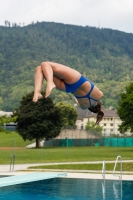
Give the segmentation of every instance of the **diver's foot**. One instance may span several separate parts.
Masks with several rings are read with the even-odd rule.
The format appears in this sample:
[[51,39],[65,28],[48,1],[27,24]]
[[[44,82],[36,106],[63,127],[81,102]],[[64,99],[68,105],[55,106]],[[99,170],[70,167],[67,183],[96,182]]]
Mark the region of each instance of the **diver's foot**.
[[46,99],[50,94],[53,89],[56,88],[56,84],[55,86],[54,82],[50,83],[47,83],[46,91],[45,96]]
[[41,93],[39,92],[35,92],[33,98],[34,99],[31,101],[36,102],[39,101],[37,100],[43,97]]

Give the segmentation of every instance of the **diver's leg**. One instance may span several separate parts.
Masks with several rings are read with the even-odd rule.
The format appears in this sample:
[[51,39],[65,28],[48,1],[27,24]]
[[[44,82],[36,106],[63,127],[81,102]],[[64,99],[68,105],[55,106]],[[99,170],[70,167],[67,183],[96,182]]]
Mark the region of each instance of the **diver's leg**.
[[37,102],[39,98],[42,98],[41,92],[42,86],[43,81],[44,77],[41,66],[39,66],[36,68],[35,79],[35,87],[34,91],[33,102]]
[[[70,84],[72,84],[78,81],[81,75],[78,71],[73,69],[69,67],[58,63],[50,62],[42,62],[42,64],[41,65],[45,76],[46,70],[48,67],[48,71],[50,74],[50,67],[51,69],[51,75],[52,73],[51,78],[54,75],[55,76],[67,83]],[[50,75],[49,76],[50,78]]]
[[55,83],[53,81],[53,70],[51,66],[48,62],[42,62],[41,65],[43,73],[44,76],[47,82],[46,89],[45,97],[47,98],[50,94],[53,88],[54,89],[56,87]]

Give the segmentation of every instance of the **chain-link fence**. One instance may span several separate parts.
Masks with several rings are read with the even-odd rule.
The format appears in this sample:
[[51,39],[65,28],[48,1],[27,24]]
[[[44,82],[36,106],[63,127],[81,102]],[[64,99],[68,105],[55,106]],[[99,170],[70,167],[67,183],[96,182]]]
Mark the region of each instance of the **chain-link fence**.
[[114,134],[114,133],[107,136],[105,135],[101,135],[98,133],[91,131],[82,130],[74,129],[64,129],[60,134],[59,136],[54,139],[50,139],[52,140],[45,141],[44,146],[104,146],[125,147],[129,147],[133,146],[133,137],[129,137],[126,135]]

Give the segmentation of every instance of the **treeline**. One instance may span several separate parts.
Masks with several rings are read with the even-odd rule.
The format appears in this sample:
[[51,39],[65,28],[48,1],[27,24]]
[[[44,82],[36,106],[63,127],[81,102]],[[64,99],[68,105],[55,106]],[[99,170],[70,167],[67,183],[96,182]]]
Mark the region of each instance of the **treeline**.
[[[33,91],[34,85],[34,75],[35,67],[39,65],[43,61],[50,61],[62,63],[78,70],[92,81],[104,91],[103,105],[107,108],[111,106],[116,109],[120,92],[125,90],[125,86],[133,80],[133,57],[132,59],[133,51],[133,34],[126,33],[109,29],[102,29],[86,26],[86,27],[49,22],[33,23],[27,26],[17,26],[10,27],[8,21],[6,26],[1,26],[0,29],[0,108],[7,111],[11,111],[16,107],[17,107],[23,95]],[[73,99],[72,95],[63,93],[59,91],[55,90],[51,93],[51,97],[55,102],[66,101],[73,103]]]

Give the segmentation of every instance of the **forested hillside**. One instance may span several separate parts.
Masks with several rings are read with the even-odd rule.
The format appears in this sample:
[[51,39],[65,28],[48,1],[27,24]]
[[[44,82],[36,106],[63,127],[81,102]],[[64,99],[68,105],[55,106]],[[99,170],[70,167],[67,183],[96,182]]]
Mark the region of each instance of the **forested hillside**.
[[[120,91],[124,91],[125,86],[133,80],[133,34],[126,33],[109,29],[101,29],[87,26],[87,27],[48,22],[37,23],[22,27],[16,25],[13,27],[6,26],[4,27],[0,26],[0,108],[7,111],[11,111],[16,107],[17,107],[23,95],[32,91],[34,87],[34,77],[35,67],[39,65],[43,61],[50,61],[62,63],[78,70],[85,75],[97,85],[104,93],[103,103],[106,108],[110,106],[116,109],[119,98]],[[73,103],[73,99],[72,95],[55,90],[51,93],[51,97],[55,102],[66,101]]]

